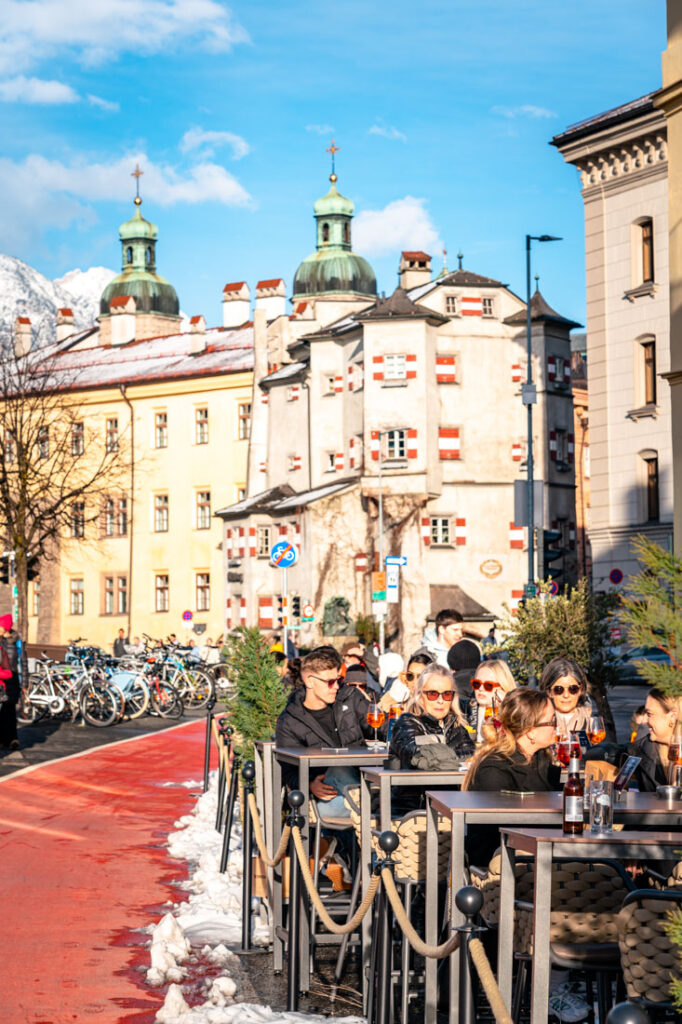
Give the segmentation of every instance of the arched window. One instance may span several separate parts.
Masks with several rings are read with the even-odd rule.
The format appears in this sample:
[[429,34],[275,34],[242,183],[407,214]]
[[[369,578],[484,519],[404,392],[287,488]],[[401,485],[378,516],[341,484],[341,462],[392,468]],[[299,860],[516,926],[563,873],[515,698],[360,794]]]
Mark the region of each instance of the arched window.
[[344,243],[349,244],[350,242],[350,227],[348,222],[344,223],[343,233]]
[[322,227],[322,242],[329,242],[329,223],[324,223]]
[[148,246],[146,250],[146,263],[149,267],[152,264],[153,260],[152,247]]
[[133,250],[131,246],[128,246],[126,250],[126,261],[129,265],[133,262]]
[[655,335],[641,335],[635,342],[635,362],[634,373],[635,407],[656,406],[657,396],[656,341]]
[[651,449],[646,449],[638,452],[640,489],[641,498],[640,505],[640,519],[644,522],[658,521],[660,516],[658,451]]
[[652,217],[643,217],[634,222],[632,226],[632,269],[633,287],[654,282],[655,269],[654,264],[654,244],[653,221]]

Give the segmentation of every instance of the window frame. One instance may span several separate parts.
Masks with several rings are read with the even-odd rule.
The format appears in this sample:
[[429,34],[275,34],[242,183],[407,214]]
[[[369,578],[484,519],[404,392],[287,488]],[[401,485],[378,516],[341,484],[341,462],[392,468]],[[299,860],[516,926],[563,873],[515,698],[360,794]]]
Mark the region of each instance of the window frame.
[[154,613],[168,613],[170,604],[169,596],[170,584],[170,576],[168,572],[155,572],[154,577]]
[[248,441],[250,437],[252,406],[252,402],[239,402],[237,406],[237,419],[238,423],[237,432],[237,440]]
[[116,615],[128,615],[128,579],[127,575],[118,575],[116,578]]
[[104,577],[103,596],[103,614],[109,616],[114,615],[115,599],[115,577],[112,575]]
[[83,539],[85,535],[85,501],[73,501],[70,507],[70,535],[71,539]]
[[118,452],[119,448],[119,435],[118,416],[114,417],[109,417],[106,419],[105,434],[105,449],[107,454]]
[[[482,310],[482,318],[494,318],[495,314],[495,301],[494,296],[488,296],[484,295],[481,302]],[[485,309],[487,305],[489,309]]]
[[81,576],[69,579],[69,615],[84,615],[84,580]]
[[647,406],[657,405],[656,358],[656,342],[654,336],[640,341],[642,370],[642,392],[643,404]]
[[640,279],[642,284],[653,284],[655,280],[654,240],[653,217],[643,218],[639,223],[640,237],[640,255],[641,259],[640,272]]
[[405,353],[390,353],[383,356],[383,382],[407,381],[407,358]]
[[211,600],[210,589],[210,571],[205,570],[195,572],[195,606],[197,613],[210,611]]
[[49,426],[41,426],[38,428],[36,442],[37,452],[36,452],[38,460],[45,460],[49,459],[50,449],[50,435]]
[[195,445],[209,444],[209,411],[208,406],[195,407]]
[[169,496],[168,492],[162,492],[153,495],[153,532],[158,533],[165,533],[169,532]]
[[265,524],[256,525],[256,556],[259,558],[269,558],[270,550],[272,546],[271,532],[272,526]]
[[[383,448],[382,457],[382,462],[401,462],[407,460],[407,428],[392,428],[382,432],[381,439]],[[395,451],[391,454],[392,446]]]
[[164,410],[154,412],[154,448],[158,450],[168,448],[168,413]]
[[82,421],[77,421],[72,423],[71,428],[71,453],[72,457],[78,457],[84,455],[84,425]]
[[[454,517],[449,514],[429,514],[429,531],[430,545],[436,547],[453,547],[454,543],[453,539],[454,535],[452,527]],[[445,532],[446,536],[442,536]]]
[[195,529],[200,530],[209,530],[211,526],[211,489],[203,489],[195,492]]
[[458,311],[458,296],[454,295],[445,295],[445,311],[447,315],[457,315]]

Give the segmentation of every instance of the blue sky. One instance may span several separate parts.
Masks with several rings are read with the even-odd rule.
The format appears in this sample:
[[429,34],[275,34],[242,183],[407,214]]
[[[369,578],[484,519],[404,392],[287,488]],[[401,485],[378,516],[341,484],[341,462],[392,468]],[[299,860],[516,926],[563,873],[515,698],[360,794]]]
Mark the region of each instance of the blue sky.
[[133,167],[140,160],[145,214],[159,225],[158,270],[175,285],[186,314],[203,313],[211,325],[221,321],[220,300],[224,282],[283,276],[290,288],[297,264],[314,248],[313,201],[328,189],[328,147],[332,134],[341,148],[337,161],[339,188],[356,202],[355,246],[374,266],[380,290],[393,291],[400,248],[427,248],[439,271],[445,243],[451,268],[461,247],[465,267],[499,279],[524,292],[524,233],[562,235],[564,242],[538,247],[533,260],[545,296],[560,312],[584,323],[583,213],[577,174],[547,142],[567,125],[660,87],[660,53],[665,47],[665,0],[576,0],[568,7],[541,0],[426,0],[421,1],[236,0],[230,6],[218,0],[3,0],[0,30],[0,188],[0,250],[25,260],[50,277],[97,264],[119,269],[118,224],[132,213]]

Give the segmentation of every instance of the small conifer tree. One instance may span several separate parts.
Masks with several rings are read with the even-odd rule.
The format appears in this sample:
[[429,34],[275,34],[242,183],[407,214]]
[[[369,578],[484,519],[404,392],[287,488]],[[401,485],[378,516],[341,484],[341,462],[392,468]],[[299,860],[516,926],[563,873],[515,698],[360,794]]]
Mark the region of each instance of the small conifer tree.
[[230,687],[226,702],[231,724],[235,730],[236,748],[243,760],[253,756],[255,741],[268,741],[274,732],[277,720],[286,704],[289,692],[276,670],[276,662],[269,650],[267,642],[257,628],[242,627],[227,638],[224,650]]

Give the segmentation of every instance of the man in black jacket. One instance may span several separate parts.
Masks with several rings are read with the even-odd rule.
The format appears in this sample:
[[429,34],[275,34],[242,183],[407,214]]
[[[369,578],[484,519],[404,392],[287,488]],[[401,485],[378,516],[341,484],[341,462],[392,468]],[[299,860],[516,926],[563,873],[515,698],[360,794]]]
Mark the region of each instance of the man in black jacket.
[[[355,747],[364,745],[364,737],[373,734],[366,721],[368,705],[366,698],[353,687],[341,687],[340,658],[333,648],[316,648],[301,660],[301,676],[303,684],[295,690],[277,722],[276,737],[277,746],[286,748],[303,747]],[[311,778],[310,791],[319,800],[324,802],[323,814],[327,817],[347,816],[347,810],[337,787],[358,782],[357,769],[335,768],[323,769]],[[289,786],[296,785],[296,769],[283,767],[284,782]]]

